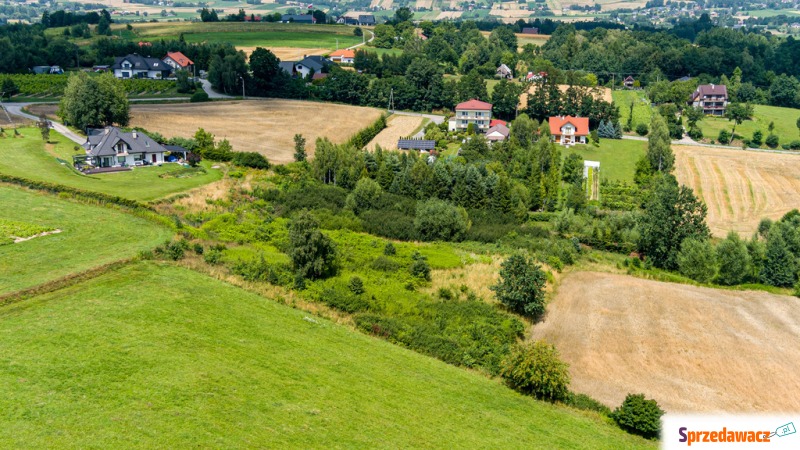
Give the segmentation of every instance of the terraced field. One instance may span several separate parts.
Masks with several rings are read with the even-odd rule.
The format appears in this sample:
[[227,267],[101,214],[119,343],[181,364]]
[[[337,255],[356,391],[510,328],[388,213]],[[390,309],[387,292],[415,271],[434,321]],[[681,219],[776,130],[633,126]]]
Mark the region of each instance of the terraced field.
[[776,219],[793,209],[800,207],[800,155],[780,154],[694,146],[672,146],[676,156],[676,175],[679,181],[693,188],[695,192],[708,206],[707,221],[714,235],[722,237],[729,231],[735,231],[746,237],[755,231],[760,220],[765,217]]

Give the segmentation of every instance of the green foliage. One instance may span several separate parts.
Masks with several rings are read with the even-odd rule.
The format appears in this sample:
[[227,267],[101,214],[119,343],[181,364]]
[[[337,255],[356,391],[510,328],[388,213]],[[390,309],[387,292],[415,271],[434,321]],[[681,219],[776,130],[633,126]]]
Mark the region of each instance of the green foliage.
[[111,74],[103,74],[92,78],[86,72],[81,72],[70,77],[64,90],[64,94],[59,107],[59,116],[68,124],[82,130],[92,127],[97,128],[116,124],[122,126],[128,125],[129,119],[129,104],[126,93],[120,82]]
[[387,242],[384,248],[383,254],[387,256],[393,256],[397,253],[395,247],[392,242]]
[[731,140],[731,134],[726,130],[724,129],[719,132],[717,139],[719,143],[724,145],[729,143]]
[[292,223],[289,230],[290,255],[296,272],[303,275],[303,277],[312,279],[323,278],[335,275],[338,269],[336,247],[332,240],[321,232],[315,219],[307,212],[301,212]]
[[178,70],[176,73],[176,88],[178,93],[190,93],[195,91],[195,86],[194,82],[190,78],[190,73],[185,70]]
[[650,132],[648,138],[647,157],[654,172],[658,172],[671,173],[674,167],[674,155],[671,149],[671,140],[666,122],[660,114],[654,114],[651,119]]
[[584,394],[580,394],[571,392],[569,396],[565,401],[566,404],[574,408],[583,410],[596,412],[604,416],[609,417],[612,412],[610,408],[589,396]]
[[427,260],[427,257],[415,251],[412,255],[412,263],[409,269],[411,275],[419,279],[427,281],[431,281],[431,269],[429,264]]
[[779,137],[775,134],[769,134],[766,139],[765,143],[768,147],[773,149],[777,147],[779,144]]
[[206,102],[210,101],[210,97],[209,96],[206,92],[202,91],[196,91],[190,98],[190,102],[193,103]]
[[701,283],[708,283],[714,278],[717,270],[714,249],[710,242],[706,239],[699,239],[690,237],[682,241],[680,251],[677,256],[678,267],[681,274]]
[[357,276],[352,276],[348,283],[348,287],[353,294],[359,295],[365,293],[364,286],[362,279]]
[[735,285],[744,282],[749,272],[750,257],[746,245],[741,239],[738,234],[734,232],[730,232],[725,239],[718,244],[716,248],[716,255],[719,266],[719,273],[716,281],[721,284],[726,285]]
[[508,386],[524,394],[533,396],[541,400],[552,402],[569,400],[570,394],[568,389],[570,381],[568,365],[560,360],[558,352],[555,347],[543,341],[515,345],[511,352],[503,362],[501,370],[501,375]]
[[795,284],[796,278],[795,260],[784,238],[781,228],[779,224],[776,224],[771,227],[767,240],[766,251],[766,259],[760,273],[760,280],[765,284],[781,287],[790,287]]
[[584,159],[579,153],[571,152],[565,159],[563,163],[562,176],[563,181],[569,184],[573,184],[580,183],[583,179],[583,173]]
[[643,123],[639,123],[636,127],[636,133],[640,136],[645,136],[648,134],[649,130],[647,124]]
[[305,147],[306,145],[306,139],[300,134],[295,134],[293,138],[294,142],[294,160],[297,162],[301,162],[307,160],[307,155]]
[[757,130],[753,132],[752,138],[749,142],[755,147],[760,147],[763,142],[763,133],[761,130]]
[[351,146],[357,149],[361,149],[374,139],[387,125],[385,115],[381,115],[375,122],[358,132],[348,140],[347,145]]
[[241,166],[259,169],[270,169],[270,164],[266,157],[256,152],[237,152],[233,153],[232,160],[233,164]]
[[429,241],[433,240],[456,241],[463,239],[467,232],[470,225],[468,216],[465,209],[461,207],[457,207],[445,201],[437,199],[431,199],[417,204],[414,226],[415,231],[420,239]]
[[545,308],[545,297],[544,290],[546,282],[546,275],[537,264],[525,256],[518,254],[513,254],[501,264],[500,279],[497,284],[489,288],[495,292],[497,299],[511,310],[534,319],[538,319],[543,315]]
[[664,412],[655,400],[649,400],[645,399],[644,394],[628,394],[620,407],[614,410],[610,417],[623,429],[633,434],[641,435],[646,438],[653,439],[658,438],[661,430],[661,424],[660,420]]
[[356,183],[355,188],[347,197],[345,202],[345,206],[356,214],[373,208],[379,200],[383,191],[380,185],[375,181],[369,178],[362,178]]

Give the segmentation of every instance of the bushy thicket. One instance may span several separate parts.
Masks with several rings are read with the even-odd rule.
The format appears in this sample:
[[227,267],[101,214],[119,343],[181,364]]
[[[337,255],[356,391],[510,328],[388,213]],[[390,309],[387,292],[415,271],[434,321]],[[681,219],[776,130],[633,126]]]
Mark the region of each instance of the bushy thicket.
[[655,400],[646,400],[644,394],[628,394],[620,407],[616,408],[611,414],[611,418],[623,429],[631,433],[640,435],[646,438],[654,439],[659,437],[661,429],[661,424],[660,419],[664,412]]
[[570,378],[568,370],[568,365],[560,360],[558,352],[555,347],[543,341],[535,341],[535,342],[516,345],[511,352],[503,362],[500,374],[510,387],[524,394],[533,396],[539,399],[552,402],[569,400],[570,394],[569,389]]

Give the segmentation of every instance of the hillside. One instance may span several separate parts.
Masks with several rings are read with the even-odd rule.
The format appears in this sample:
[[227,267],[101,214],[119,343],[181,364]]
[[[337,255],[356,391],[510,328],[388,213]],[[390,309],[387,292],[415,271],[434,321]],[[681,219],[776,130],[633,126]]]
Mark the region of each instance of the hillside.
[[483,377],[361,334],[185,269],[152,263],[138,263],[78,285],[0,309],[0,425],[5,431],[0,438],[1,447],[327,447],[399,447],[651,448],[651,444],[627,434],[592,415],[531,400]]

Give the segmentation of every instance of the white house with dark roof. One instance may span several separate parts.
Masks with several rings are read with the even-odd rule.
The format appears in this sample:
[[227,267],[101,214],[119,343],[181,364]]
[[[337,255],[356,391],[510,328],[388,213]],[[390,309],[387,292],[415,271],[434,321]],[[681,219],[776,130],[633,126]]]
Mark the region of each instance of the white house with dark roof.
[[126,56],[115,58],[115,63],[110,67],[116,78],[142,78],[159,79],[168,77],[173,69],[172,67],[158,58],[146,57],[136,54],[130,54]]
[[160,164],[164,162],[164,154],[168,150],[143,133],[135,131],[125,132],[116,127],[108,127],[101,129],[89,129],[87,139],[83,146],[90,163],[97,167],[125,167],[148,164]]
[[728,95],[726,85],[703,84],[698,86],[696,90],[691,96],[689,102],[692,107],[699,107],[703,109],[704,114],[721,116],[725,114],[725,110],[728,103]]

